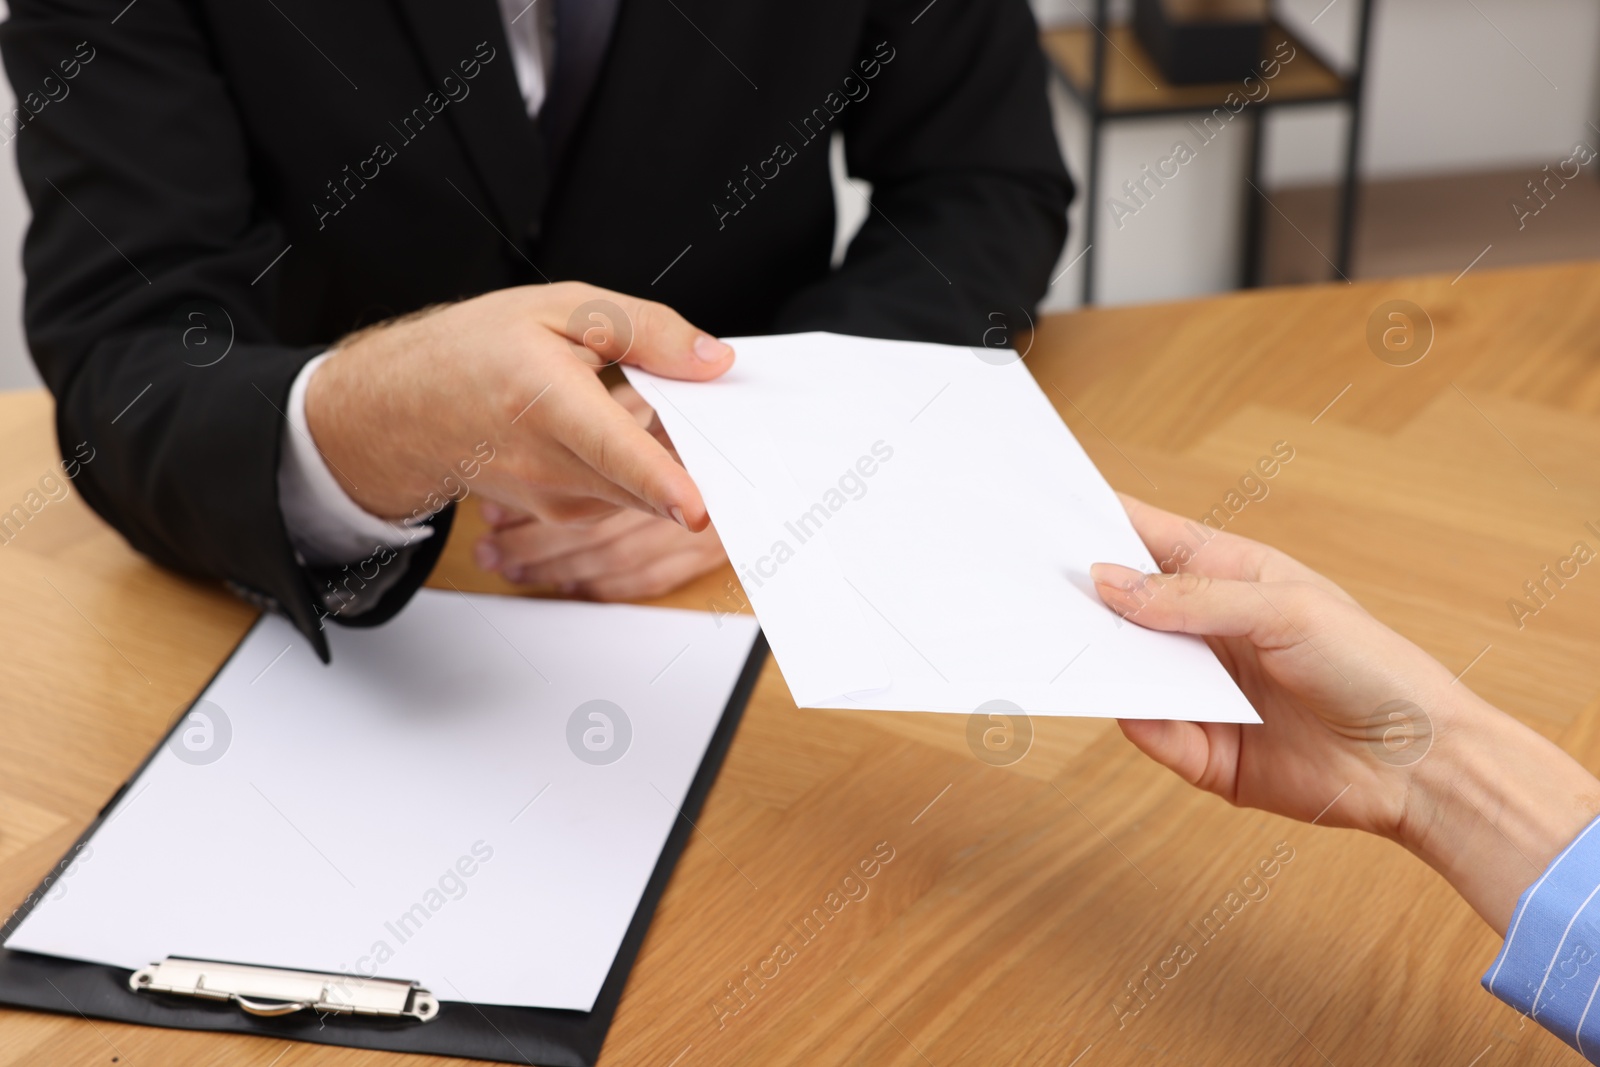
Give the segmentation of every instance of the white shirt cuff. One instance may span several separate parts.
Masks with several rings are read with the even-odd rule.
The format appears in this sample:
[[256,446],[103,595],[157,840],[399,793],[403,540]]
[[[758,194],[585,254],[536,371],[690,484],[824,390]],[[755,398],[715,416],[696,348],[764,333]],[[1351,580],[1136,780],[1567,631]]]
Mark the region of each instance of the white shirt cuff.
[[331,352],[313,358],[300,370],[291,387],[278,473],[279,505],[290,541],[303,564],[345,564],[365,559],[383,550],[401,548],[431,536],[434,530],[425,517],[401,522],[386,521],[366,511],[343,490],[312,439],[305,411],[306,393],[310,378]]

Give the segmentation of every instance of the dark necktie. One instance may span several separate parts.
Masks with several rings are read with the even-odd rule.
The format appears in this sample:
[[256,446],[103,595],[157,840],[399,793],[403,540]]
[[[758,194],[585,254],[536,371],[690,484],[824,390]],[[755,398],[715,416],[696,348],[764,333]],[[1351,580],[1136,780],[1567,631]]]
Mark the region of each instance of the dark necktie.
[[620,0],[552,0],[556,3],[555,26],[554,72],[546,102],[540,113],[540,123],[558,165],[574,134],[585,105],[593,90],[608,47]]

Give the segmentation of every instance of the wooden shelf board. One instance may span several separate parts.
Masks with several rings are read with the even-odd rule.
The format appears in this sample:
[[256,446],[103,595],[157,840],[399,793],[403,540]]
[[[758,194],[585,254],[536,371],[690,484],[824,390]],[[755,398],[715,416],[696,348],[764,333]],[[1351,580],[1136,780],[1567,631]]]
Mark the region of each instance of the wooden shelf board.
[[[1109,116],[1188,110],[1206,110],[1223,106],[1229,92],[1245,97],[1241,81],[1174,86],[1163,77],[1156,63],[1141,45],[1130,26],[1111,27],[1105,51],[1106,67],[1100,111]],[[1274,104],[1340,99],[1346,94],[1346,82],[1281,25],[1274,22],[1267,27],[1262,56],[1275,56],[1281,43],[1287,41],[1296,49],[1292,60],[1280,64],[1278,77],[1263,81],[1271,91],[1257,103]],[[1093,27],[1082,25],[1045,30],[1040,39],[1049,58],[1081,99],[1092,103]]]

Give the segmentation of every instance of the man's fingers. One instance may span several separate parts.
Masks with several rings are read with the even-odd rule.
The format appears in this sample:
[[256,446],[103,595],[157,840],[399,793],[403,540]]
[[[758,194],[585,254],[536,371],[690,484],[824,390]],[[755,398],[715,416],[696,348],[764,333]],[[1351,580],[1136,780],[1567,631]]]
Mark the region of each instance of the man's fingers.
[[640,424],[647,427],[655,416],[654,410],[638,391],[629,383],[624,381],[610,387],[609,393],[617,403],[632,414]]
[[[654,511],[654,506],[601,472],[572,449],[557,430],[564,422],[582,417],[577,411],[556,418],[556,405],[552,404],[543,417],[543,431],[535,431],[531,422],[528,428],[533,438],[513,444],[521,462],[509,461],[504,469],[495,463],[481,491],[504,509],[499,525],[516,525],[524,515],[555,524],[592,523],[622,507]],[[603,404],[618,411],[590,374],[586,385],[597,390]],[[583,390],[563,388],[565,394],[576,395]],[[558,394],[553,389],[545,403]],[[621,418],[632,423],[624,412]]]
[[659,417],[652,409],[650,413],[650,421],[645,428],[655,439],[677,459],[681,459],[664,426]]
[[1191,574],[1149,575],[1115,564],[1099,563],[1090,568],[1096,590],[1106,604],[1127,619],[1151,629],[1219,637],[1246,637],[1258,646],[1275,646],[1282,643],[1284,630],[1292,630],[1283,613],[1252,583]]
[[733,365],[734,352],[731,346],[690,324],[671,308],[651,301],[634,300],[632,309],[626,309],[633,319],[632,348],[619,359],[623,362],[666,377],[690,380],[706,380],[719,376]]
[[593,599],[608,601],[645,599],[660,596],[721,565],[724,561],[720,553],[679,552],[656,560],[632,572],[605,576],[579,585],[578,593]]
[[595,381],[593,389],[568,389],[558,401],[552,394],[552,405],[546,416],[552,435],[598,474],[641,501],[661,516],[672,519],[691,530],[701,530],[710,522],[700,493],[685,469],[675,461],[663,446]]
[[606,543],[556,557],[541,564],[520,568],[517,580],[558,585],[589,582],[627,574],[649,566],[661,559],[687,552],[715,558],[715,542],[703,548],[693,542],[695,537],[675,525],[658,520],[651,526]]
[[618,512],[589,527],[570,527],[536,522],[502,530],[488,536],[498,568],[510,572],[520,570],[528,574],[529,580],[552,581],[556,579],[538,573],[539,568],[571,555],[588,552],[630,537],[643,528],[661,527],[686,538],[691,536],[675,524],[647,512],[629,509]]
[[600,364],[627,363],[666,377],[704,381],[722,374],[733,364],[733,348],[689,323],[674,310],[662,304],[595,287],[561,282],[561,299],[552,303],[553,309],[571,308],[564,322],[547,319],[545,324],[594,354]]
[[480,506],[481,513],[486,523],[496,531],[517,527],[534,521],[532,515],[518,509],[510,508],[489,500],[483,500]]
[[[662,517],[673,519],[691,531],[701,530],[710,522],[702,498],[689,475],[637,416],[642,414],[626,393],[619,404],[593,375],[574,366],[575,375],[566,375],[544,402],[543,422],[552,436],[597,473]],[[733,349],[693,326],[665,305],[577,283],[559,283],[545,287],[540,314],[542,325],[561,334],[585,356],[597,357],[588,364],[625,362],[663,376],[697,380],[714,378],[733,364]]]
[[610,392],[613,398],[634,416],[637,421],[670,452],[677,458],[677,453],[658,415],[652,406],[627,382],[611,388]]

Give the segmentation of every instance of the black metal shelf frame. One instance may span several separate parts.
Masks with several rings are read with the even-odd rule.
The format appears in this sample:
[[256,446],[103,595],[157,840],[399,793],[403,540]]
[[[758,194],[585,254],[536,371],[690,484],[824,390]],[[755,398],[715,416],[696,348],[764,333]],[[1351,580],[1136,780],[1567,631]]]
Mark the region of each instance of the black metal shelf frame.
[[[1252,106],[1247,161],[1249,188],[1244,191],[1244,236],[1239,286],[1246,289],[1260,285],[1262,222],[1266,200],[1261,173],[1263,133],[1266,116],[1274,109],[1345,103],[1349,114],[1338,204],[1337,242],[1332,264],[1339,277],[1348,279],[1358,198],[1360,139],[1373,0],[1359,0],[1354,61],[1350,69],[1340,74],[1338,91],[1281,99],[1267,98]],[[1095,0],[1089,85],[1082,90],[1058,62],[1051,61],[1053,73],[1083,109],[1087,118],[1089,148],[1087,161],[1082,292],[1082,303],[1088,306],[1095,301],[1095,265],[1102,128],[1107,123],[1123,120],[1209,113],[1218,105],[1214,102],[1111,109],[1105,105],[1106,50],[1110,0]],[[1275,26],[1329,70],[1338,71],[1313,45],[1274,19]]]

